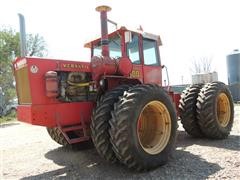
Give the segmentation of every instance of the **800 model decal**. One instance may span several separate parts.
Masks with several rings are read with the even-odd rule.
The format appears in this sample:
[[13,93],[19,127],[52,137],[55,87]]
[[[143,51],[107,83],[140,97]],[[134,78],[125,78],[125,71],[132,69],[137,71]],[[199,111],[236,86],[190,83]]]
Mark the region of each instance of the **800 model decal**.
[[135,78],[140,78],[140,71],[138,70],[132,70],[131,74],[130,72],[130,77]]

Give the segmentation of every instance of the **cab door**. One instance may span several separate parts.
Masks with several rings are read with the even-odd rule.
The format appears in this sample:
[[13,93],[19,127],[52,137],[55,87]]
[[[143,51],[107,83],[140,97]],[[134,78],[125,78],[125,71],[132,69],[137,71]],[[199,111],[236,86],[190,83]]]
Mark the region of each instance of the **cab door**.
[[157,41],[155,40],[149,39],[142,37],[142,50],[143,66],[143,79],[144,83],[152,83],[160,85],[162,85],[162,69],[160,61],[159,49],[158,48]]
[[143,64],[142,57],[140,51],[140,35],[136,33],[131,33],[131,41],[127,43],[126,44],[126,53],[127,55],[130,59],[133,65],[133,68],[131,74],[130,72],[130,77],[136,79],[137,79],[141,82],[143,82]]

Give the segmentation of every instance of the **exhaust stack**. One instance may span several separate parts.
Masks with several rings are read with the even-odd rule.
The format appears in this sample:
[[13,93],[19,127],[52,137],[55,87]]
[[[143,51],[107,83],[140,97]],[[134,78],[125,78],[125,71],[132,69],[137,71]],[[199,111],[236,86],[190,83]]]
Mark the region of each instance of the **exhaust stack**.
[[20,47],[21,57],[25,57],[27,55],[26,40],[25,24],[25,20],[23,15],[19,13],[18,16],[19,16],[20,32]]
[[102,5],[104,6],[98,6],[96,9],[96,11],[100,12],[101,26],[101,38],[102,52],[102,56],[107,57],[109,57],[109,49],[108,42],[109,44],[108,35],[108,29],[107,20],[108,22],[107,16],[107,12],[111,11],[111,8],[108,6]]

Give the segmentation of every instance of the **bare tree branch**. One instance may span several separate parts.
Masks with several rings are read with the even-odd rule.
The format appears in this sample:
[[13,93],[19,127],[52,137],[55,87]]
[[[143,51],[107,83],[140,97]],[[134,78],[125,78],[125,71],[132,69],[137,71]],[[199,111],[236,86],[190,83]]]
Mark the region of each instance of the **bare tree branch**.
[[198,58],[194,57],[192,59],[192,67],[190,69],[192,73],[193,74],[204,73],[208,73],[212,71],[212,57],[206,56],[202,56]]

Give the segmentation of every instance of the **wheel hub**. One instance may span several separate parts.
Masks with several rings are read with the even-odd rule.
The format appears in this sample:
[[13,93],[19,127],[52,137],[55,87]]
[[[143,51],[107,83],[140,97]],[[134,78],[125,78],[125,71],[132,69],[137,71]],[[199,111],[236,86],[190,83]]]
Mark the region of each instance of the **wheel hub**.
[[140,144],[144,150],[146,152],[150,154],[157,154],[161,152],[166,146],[168,143],[170,137],[171,131],[171,119],[170,114],[167,108],[164,104],[159,101],[152,101],[145,105],[139,117],[138,122],[137,133],[138,131],[138,139]]
[[226,127],[228,124],[230,120],[230,113],[231,115],[230,107],[230,103],[228,98],[226,94],[224,93],[220,93],[217,98],[217,118],[218,122],[222,127]]

